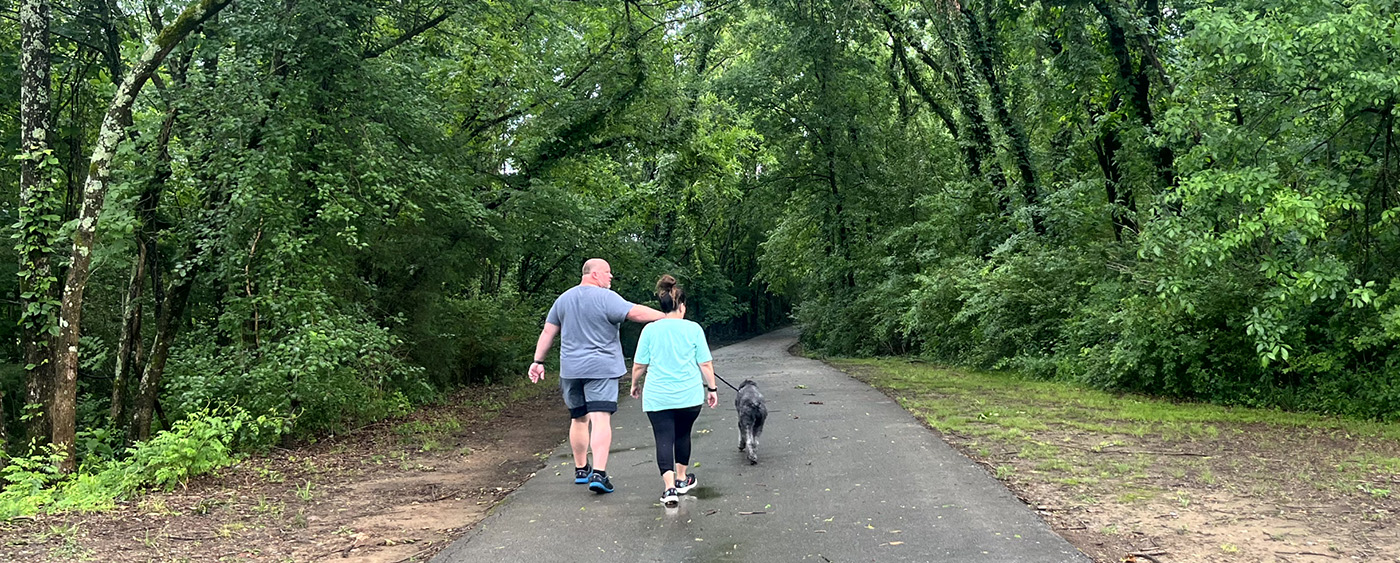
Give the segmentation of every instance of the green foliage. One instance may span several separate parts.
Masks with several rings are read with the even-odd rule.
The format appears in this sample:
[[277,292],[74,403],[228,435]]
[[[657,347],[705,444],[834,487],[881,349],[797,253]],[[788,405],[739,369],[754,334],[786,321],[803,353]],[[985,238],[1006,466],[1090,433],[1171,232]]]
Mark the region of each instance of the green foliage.
[[[158,433],[152,439],[128,448],[122,460],[102,456],[89,445],[90,454],[74,474],[64,475],[57,469],[62,456],[53,446],[31,447],[28,455],[9,457],[0,473],[6,483],[0,490],[0,521],[41,512],[92,511],[107,509],[117,500],[127,498],[148,487],[157,487],[170,490],[196,476],[208,473],[239,461],[238,451],[270,446],[287,428],[287,421],[273,417],[252,415],[241,409],[196,412],[175,423],[171,430]],[[85,440],[100,440],[99,436],[88,435]]]
[[[60,303],[58,297],[59,282],[49,258],[55,251],[61,227],[62,217],[56,207],[56,190],[59,185],[57,175],[59,162],[51,149],[46,148],[41,151],[23,153],[13,156],[14,160],[29,162],[36,179],[35,185],[28,186],[27,201],[21,201],[17,209],[18,221],[12,227],[16,241],[14,249],[20,258],[20,267],[18,271],[20,304],[24,307],[19,316],[19,323],[28,334],[57,336],[59,329],[57,321]],[[39,366],[26,364],[26,370],[32,370]],[[43,340],[40,345],[47,345],[49,341]]]
[[413,343],[410,353],[418,365],[425,366],[427,380],[442,389],[459,385],[497,382],[516,376],[528,367],[529,358],[521,355],[521,350],[532,350],[541,323],[533,308],[509,297],[441,297],[436,302],[421,304],[418,318],[406,329]]
[[235,405],[254,413],[289,413],[299,433],[333,431],[367,421],[405,413],[410,406],[407,393],[431,397],[431,390],[423,390],[416,376],[423,370],[405,361],[400,354],[401,341],[387,330],[349,314],[330,313],[323,316],[304,315],[304,322],[256,348],[219,346],[217,328],[205,326],[194,332],[172,356],[167,393],[173,405]]
[[[715,336],[732,337],[797,320],[807,346],[826,354],[922,356],[1117,389],[1238,404],[1314,410],[1385,419],[1400,416],[1400,148],[1395,142],[1397,27],[1395,0],[1019,3],[971,0],[956,17],[921,2],[743,2],[697,8],[694,3],[483,2],[467,3],[251,0],[234,4],[175,51],[160,72],[164,86],[138,98],[128,141],[117,149],[110,201],[103,213],[83,315],[79,447],[86,459],[122,458],[123,421],[106,420],[127,314],[139,308],[140,365],[156,350],[156,322],[184,281],[191,290],[172,322],[174,341],[158,395],[170,425],[191,436],[225,431],[179,426],[209,405],[289,418],[293,435],[335,430],[398,414],[458,386],[519,378],[549,303],[593,256],[611,260],[619,294],[646,303],[657,275],[676,274],[690,295],[692,316]],[[53,197],[78,191],[91,131],[116,79],[82,45],[58,42],[55,79],[63,97],[52,151],[41,155]],[[13,211],[19,252],[64,253],[52,237],[77,203],[46,200],[47,207]],[[125,53],[138,51],[145,13],[112,31],[80,7],[55,17],[89,36],[122,35]],[[16,429],[25,378],[6,372],[4,414]],[[50,327],[53,303],[40,299],[4,318]],[[54,490],[34,460],[19,482]],[[137,299],[127,302],[141,252],[149,251]],[[170,467],[204,467],[199,459],[171,459]],[[0,22],[0,36],[13,43],[14,22]],[[411,36],[444,8],[448,17]],[[179,480],[174,469],[142,480]],[[16,183],[7,160],[0,182]]]
[[[821,353],[864,355],[915,352],[931,358],[1169,396],[1391,419],[1399,416],[1395,285],[1400,278],[1395,112],[1400,86],[1391,67],[1400,47],[1394,1],[1260,3],[1051,4],[968,3],[954,20],[917,2],[880,2],[866,12],[817,3],[802,9],[775,2],[750,9],[726,38],[751,54],[716,79],[733,104],[752,112],[755,130],[778,159],[765,190],[780,214],[763,243],[759,277],[794,300],[805,343]],[[1028,185],[1015,146],[1024,132],[1037,182]],[[1045,234],[1029,229],[1032,197],[1044,208]],[[970,22],[994,41],[973,42]],[[985,56],[996,72],[977,76]],[[984,82],[995,77],[1005,98]]]
[[[227,414],[214,413],[207,411],[193,413],[175,423],[171,430],[157,434],[150,440],[134,447],[124,462],[123,478],[132,484],[125,489],[131,490],[138,486],[151,485],[169,490],[195,476],[207,473],[236,461],[235,452],[238,447],[251,448],[268,444],[281,433],[283,421],[262,415],[255,418],[245,410],[236,409]],[[115,470],[109,467],[103,473]]]
[[[578,265],[592,256],[610,259],[619,273],[617,289],[632,301],[647,302],[655,276],[678,274],[690,290],[696,320],[734,336],[783,323],[787,304],[756,281],[757,247],[773,216],[744,202],[763,167],[775,164],[749,113],[710,88],[710,71],[733,54],[721,22],[674,3],[643,8],[675,25],[653,26],[619,5],[528,1],[467,3],[252,0],[231,5],[179,45],[158,72],[161,86],[145,89],[135,102],[129,137],[116,148],[109,199],[101,213],[84,306],[78,408],[83,455],[120,457],[129,416],[108,421],[118,361],[128,367],[126,401],[166,341],[173,341],[159,386],[160,425],[173,425],[210,404],[290,417],[295,435],[335,430],[395,415],[458,386],[505,380],[522,374],[548,301],[576,281]],[[124,65],[92,65],[87,44],[55,43],[56,143],[43,160],[56,197],[80,192],[90,138]],[[121,40],[121,56],[134,57],[154,31],[145,9],[109,19],[82,5],[55,15],[55,26]],[[3,377],[4,417],[16,421],[24,379]],[[33,215],[63,224],[80,202],[40,198],[61,216]],[[60,267],[65,245],[29,243],[13,250],[44,250]],[[158,337],[161,313],[175,310],[169,331]],[[140,352],[120,359],[126,335]],[[0,22],[6,41],[14,43],[14,22]],[[43,225],[20,221],[19,230],[34,231]],[[189,288],[187,303],[176,297],[182,284]],[[107,29],[108,20],[132,23]]]
[[50,487],[62,480],[63,476],[57,469],[62,456],[50,446],[45,446],[35,453],[25,456],[9,457],[5,466],[0,471],[6,483],[0,491],[0,520],[7,520],[16,516],[37,513],[41,508],[53,503],[55,496]]

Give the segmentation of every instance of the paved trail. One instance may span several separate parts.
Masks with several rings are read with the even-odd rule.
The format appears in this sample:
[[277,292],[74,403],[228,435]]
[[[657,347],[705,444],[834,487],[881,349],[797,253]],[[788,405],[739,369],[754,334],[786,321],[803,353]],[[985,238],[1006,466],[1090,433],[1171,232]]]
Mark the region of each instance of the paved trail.
[[608,469],[617,491],[599,496],[574,483],[567,443],[553,453],[548,466],[514,493],[471,533],[435,557],[436,563],[597,561],[610,563],[640,561],[790,561],[1063,562],[1088,563],[1088,559],[1052,531],[985,471],[950,448],[883,394],[819,362],[787,354],[798,333],[789,328],[714,351],[717,373],[736,385],[746,378],[759,382],[771,412],[759,451],[761,464],[750,466],[739,451],[732,390],[720,383],[720,407],[703,411],[695,429],[692,464],[701,485],[675,509],[664,509],[658,502],[661,490],[650,427],[638,401],[625,398],[613,420],[614,441]]

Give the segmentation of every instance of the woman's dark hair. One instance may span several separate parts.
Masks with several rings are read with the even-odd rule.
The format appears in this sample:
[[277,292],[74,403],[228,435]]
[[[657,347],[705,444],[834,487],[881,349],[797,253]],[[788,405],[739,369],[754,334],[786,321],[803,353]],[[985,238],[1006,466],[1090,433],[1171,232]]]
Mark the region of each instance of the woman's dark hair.
[[673,276],[666,274],[659,279],[656,286],[656,293],[660,306],[660,311],[664,313],[669,313],[678,309],[686,300],[684,292],[677,284],[676,280]]

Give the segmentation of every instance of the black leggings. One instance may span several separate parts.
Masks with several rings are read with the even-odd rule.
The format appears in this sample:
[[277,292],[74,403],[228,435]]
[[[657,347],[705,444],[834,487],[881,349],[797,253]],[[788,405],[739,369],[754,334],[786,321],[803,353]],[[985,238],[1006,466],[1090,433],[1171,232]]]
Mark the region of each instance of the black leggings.
[[701,411],[701,405],[695,407],[646,412],[653,428],[657,453],[656,458],[661,474],[675,470],[675,463],[689,466],[691,451],[691,430]]

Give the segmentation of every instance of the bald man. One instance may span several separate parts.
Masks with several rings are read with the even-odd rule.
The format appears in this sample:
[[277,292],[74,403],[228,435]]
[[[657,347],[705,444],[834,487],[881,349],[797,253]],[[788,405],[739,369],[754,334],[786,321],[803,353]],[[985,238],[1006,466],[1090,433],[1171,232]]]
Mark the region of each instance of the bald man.
[[[599,495],[615,490],[605,470],[612,436],[611,415],[617,411],[618,381],[627,372],[622,351],[619,329],[624,320],[645,323],[664,318],[661,312],[646,306],[630,303],[610,289],[613,276],[610,265],[604,260],[595,258],[584,262],[580,284],[559,295],[549,311],[544,326],[538,339],[529,373],[532,382],[538,382],[546,376],[544,362],[557,334],[561,334],[560,385],[572,421],[569,436],[575,463],[575,484],[588,484],[588,488]],[[593,456],[592,463],[586,456],[591,445]]]

